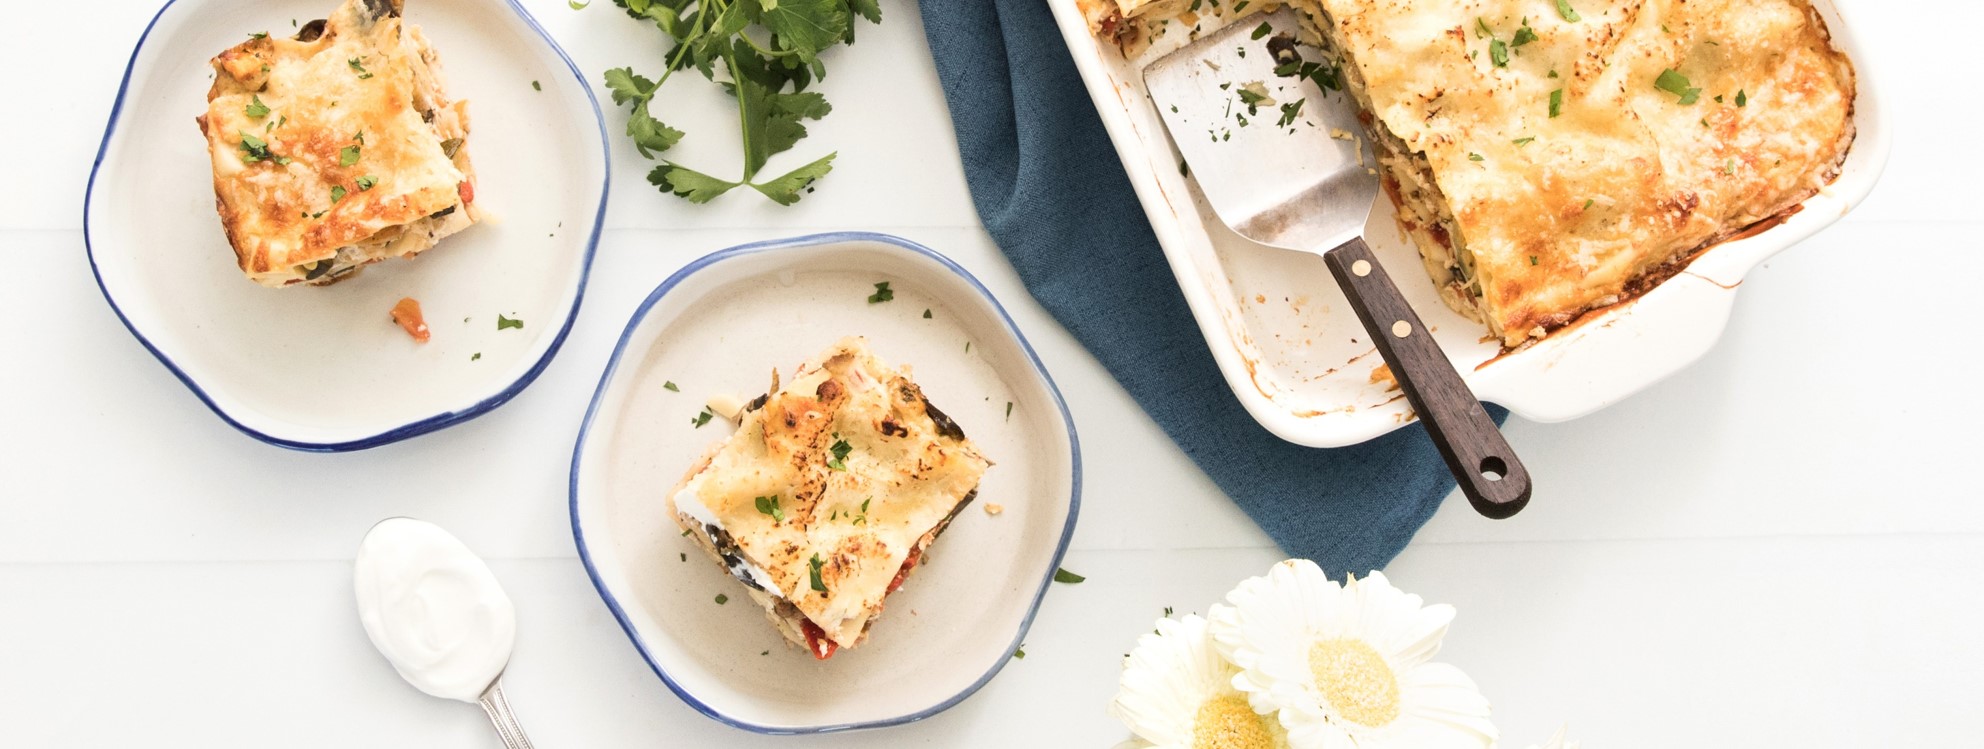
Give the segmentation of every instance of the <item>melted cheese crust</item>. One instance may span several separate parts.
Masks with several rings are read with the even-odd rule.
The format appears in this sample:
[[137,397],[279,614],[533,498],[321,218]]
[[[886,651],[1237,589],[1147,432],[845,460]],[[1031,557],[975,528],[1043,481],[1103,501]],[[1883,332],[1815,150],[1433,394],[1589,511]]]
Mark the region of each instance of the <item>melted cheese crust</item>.
[[[769,608],[789,604],[842,648],[859,643],[912,552],[920,553],[974,494],[989,463],[949,418],[931,406],[905,372],[890,368],[870,352],[864,338],[846,338],[801,368],[789,384],[743,415],[739,429],[667,499],[669,511],[685,530],[693,531],[728,569],[746,569],[754,580],[768,577],[774,589],[753,597]],[[836,441],[848,443],[843,471],[830,465]],[[812,588],[812,563],[817,557],[824,593]],[[677,499],[687,491],[701,507],[687,511]],[[778,517],[763,510],[760,498],[776,498]],[[791,639],[797,632],[774,611],[772,618]],[[721,559],[723,553],[741,553],[746,566]]]
[[[438,58],[416,27],[402,23],[399,0],[348,0],[321,24],[314,23],[296,38],[256,37],[216,56],[207,112],[198,119],[209,145],[219,216],[244,274],[267,286],[329,282],[385,257],[410,256],[474,222],[472,170],[463,142],[469,133],[465,102],[450,102],[442,92]],[[253,147],[256,140],[266,144],[265,154]]]
[[[1585,313],[1631,297],[1674,274],[1699,250],[1791,209],[1835,177],[1853,139],[1854,70],[1832,45],[1822,19],[1806,0],[1572,0],[1580,21],[1567,21],[1550,1],[1480,0],[1464,4],[1426,0],[1293,0],[1343,59],[1348,86],[1368,114],[1387,189],[1448,305],[1488,326],[1507,348],[1517,347]],[[1691,104],[1654,84],[1669,69],[1700,92]],[[1493,39],[1507,46],[1507,66],[1496,66]],[[1535,39],[1512,46],[1524,24]],[[1550,114],[1553,91],[1560,99],[1557,116]]]

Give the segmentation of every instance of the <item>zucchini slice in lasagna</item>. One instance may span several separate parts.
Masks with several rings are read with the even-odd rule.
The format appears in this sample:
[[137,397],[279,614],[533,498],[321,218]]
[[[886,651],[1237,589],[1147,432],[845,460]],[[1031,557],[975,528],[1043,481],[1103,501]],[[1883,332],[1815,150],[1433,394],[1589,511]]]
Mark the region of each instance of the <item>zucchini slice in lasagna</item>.
[[402,22],[402,0],[348,0],[326,19],[307,23],[292,39],[259,34],[213,58],[214,82],[208,94],[208,111],[197,119],[209,145],[218,211],[243,273],[262,285],[327,284],[355,273],[361,266],[390,257],[410,257],[476,222],[473,170],[464,144],[468,135],[467,103],[446,98],[437,55],[416,26]]
[[[1635,296],[1677,273],[1703,249],[1784,216],[1834,178],[1854,138],[1855,73],[1849,60],[1833,47],[1823,20],[1806,0],[1576,0],[1555,4],[1533,0],[1489,0],[1464,5],[1430,0],[1294,0],[1257,6],[1293,5],[1340,64],[1342,82],[1364,112],[1390,200],[1448,306],[1486,326],[1505,348],[1517,348],[1587,313]],[[1178,18],[1140,15],[1141,31],[1115,31],[1119,38],[1145,34]]]
[[897,590],[958,512],[971,502],[989,462],[951,419],[930,403],[904,370],[891,369],[870,351],[864,338],[844,339],[806,363],[781,390],[775,372],[772,392],[745,406],[738,430],[699,461],[664,500],[678,524],[764,608],[772,624],[790,642],[823,659],[863,641],[890,594]]

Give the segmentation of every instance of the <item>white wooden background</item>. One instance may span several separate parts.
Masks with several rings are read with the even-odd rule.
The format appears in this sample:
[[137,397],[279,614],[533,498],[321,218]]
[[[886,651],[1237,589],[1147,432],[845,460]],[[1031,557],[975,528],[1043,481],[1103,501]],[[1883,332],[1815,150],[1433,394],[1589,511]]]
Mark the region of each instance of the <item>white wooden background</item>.
[[[85,180],[123,65],[157,0],[11,3],[0,31],[0,525],[0,746],[495,747],[478,710],[425,697],[402,684],[365,641],[351,608],[349,560],[362,531],[381,517],[407,513],[443,523],[488,557],[521,609],[519,648],[505,683],[538,747],[1108,747],[1127,733],[1103,714],[1122,654],[1165,606],[1196,611],[1279,556],[1027,295],[976,221],[915,7],[890,0],[885,23],[836,56],[825,88],[837,105],[809,142],[840,149],[835,175],[797,208],[779,209],[745,194],[700,208],[652,192],[640,159],[615,139],[616,191],[586,304],[566,348],[533,387],[495,413],[438,434],[364,453],[321,457],[270,448],[236,433],[210,414],[121,328],[92,283],[79,227]],[[1453,499],[1388,571],[1400,585],[1460,609],[1443,657],[1469,671],[1494,702],[1507,745],[1537,742],[1564,720],[1592,747],[1757,746],[1960,746],[1983,734],[1984,494],[1977,486],[1984,386],[1975,320],[1984,224],[1973,179],[1984,166],[1975,3],[1846,1],[1877,61],[1898,131],[1891,166],[1873,198],[1839,225],[1767,264],[1745,283],[1728,335],[1702,363],[1608,411],[1568,424],[1511,423],[1508,433],[1539,480],[1536,501],[1514,521],[1486,522]],[[652,285],[690,259],[737,242],[834,229],[891,231],[950,253],[1002,295],[1058,377],[1086,439],[1086,503],[1068,565],[1090,580],[1053,589],[1019,660],[977,696],[925,723],[854,736],[774,739],[727,729],[687,709],[649,672],[599,601],[575,557],[565,512],[567,464],[580,417],[617,330]],[[594,81],[609,66],[660,67],[657,38],[601,1],[578,13],[559,0],[526,1]],[[726,133],[714,93],[678,119]],[[733,158],[720,136],[703,139],[712,158]]]

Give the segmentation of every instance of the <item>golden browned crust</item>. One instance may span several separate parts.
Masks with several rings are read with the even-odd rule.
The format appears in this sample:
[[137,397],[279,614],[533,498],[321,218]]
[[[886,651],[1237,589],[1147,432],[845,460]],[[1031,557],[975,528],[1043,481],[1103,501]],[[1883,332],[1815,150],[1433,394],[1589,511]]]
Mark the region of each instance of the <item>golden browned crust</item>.
[[804,647],[807,621],[841,648],[860,644],[897,580],[972,497],[989,463],[951,419],[930,404],[905,371],[892,369],[871,353],[863,339],[849,337],[802,367],[783,388],[769,394],[743,413],[737,432],[702,459],[667,497],[669,511],[709,554],[742,580],[788,640]]
[[325,20],[308,25],[293,38],[257,36],[216,56],[207,112],[196,119],[210,146],[218,213],[243,273],[265,286],[331,282],[377,259],[413,255],[474,222],[473,173],[464,143],[468,132],[465,102],[450,102],[442,92],[437,57],[415,26],[403,25],[396,0],[348,0]]

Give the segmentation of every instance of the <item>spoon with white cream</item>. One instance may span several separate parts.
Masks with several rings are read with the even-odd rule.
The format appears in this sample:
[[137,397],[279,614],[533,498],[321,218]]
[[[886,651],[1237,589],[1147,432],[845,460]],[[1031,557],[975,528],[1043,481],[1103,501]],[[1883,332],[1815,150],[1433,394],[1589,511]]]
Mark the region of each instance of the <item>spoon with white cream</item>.
[[429,695],[481,705],[508,749],[532,749],[504,696],[500,680],[515,644],[515,608],[486,564],[454,536],[435,524],[398,516],[377,523],[363,539],[355,561],[355,591],[360,619],[370,640],[407,682]]

